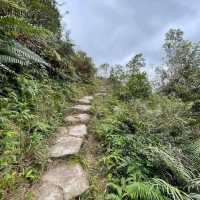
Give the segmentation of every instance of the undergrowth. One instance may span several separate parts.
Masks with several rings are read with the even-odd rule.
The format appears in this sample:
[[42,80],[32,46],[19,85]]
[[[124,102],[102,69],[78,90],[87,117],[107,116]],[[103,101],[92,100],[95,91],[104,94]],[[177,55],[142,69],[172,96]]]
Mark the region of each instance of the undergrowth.
[[25,187],[27,187],[35,182],[39,179],[40,175],[47,165],[48,161],[47,152],[48,139],[61,122],[62,122],[64,109],[73,101],[73,99],[86,93],[93,90],[94,84],[89,85],[78,82],[68,82],[53,78],[45,77],[45,76],[41,79],[37,79],[29,74],[30,75],[19,75],[14,79],[15,83],[13,89],[10,85],[6,85],[2,88],[5,96],[0,96],[0,135],[1,139],[0,143],[0,155],[1,153],[0,162],[1,169],[0,180],[0,198],[3,199],[12,198],[8,196],[15,194],[17,199],[17,193],[22,193]]
[[107,182],[107,190],[105,199],[120,200],[146,200],[165,199],[180,200],[199,199],[200,187],[199,168],[196,163],[199,163],[199,141],[195,132],[198,128],[198,120],[193,116],[191,104],[184,103],[180,100],[154,94],[148,99],[136,99],[132,101],[126,102],[120,100],[109,91],[110,95],[104,99],[104,104],[101,99],[97,99],[94,105],[94,111],[97,112],[94,127],[97,136],[101,142],[103,150],[102,157],[100,163],[103,168],[102,172],[106,172]]

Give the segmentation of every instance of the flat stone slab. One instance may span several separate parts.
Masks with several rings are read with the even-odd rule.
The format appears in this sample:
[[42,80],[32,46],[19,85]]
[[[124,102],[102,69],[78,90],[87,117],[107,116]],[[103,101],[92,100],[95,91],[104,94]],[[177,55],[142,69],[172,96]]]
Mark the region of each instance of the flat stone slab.
[[[62,164],[52,169],[51,169],[44,174],[42,178],[42,181],[44,184],[47,183],[55,185],[62,189],[64,196],[63,200],[70,200],[80,195],[84,192],[89,188],[89,184],[86,173],[83,169],[80,164],[76,163],[74,164],[67,164],[69,165]],[[56,194],[58,191],[54,190]],[[49,191],[49,193],[51,192],[53,196],[53,192]],[[51,200],[57,200],[55,198]],[[62,200],[62,197],[61,199],[58,200]],[[45,199],[40,199],[43,200]],[[52,199],[47,199],[50,200]]]
[[107,94],[108,93],[101,92],[100,93],[96,93],[95,96],[106,96]]
[[92,96],[84,96],[86,97],[82,97],[89,100],[93,100],[95,98]]
[[72,115],[65,117],[64,122],[67,124],[71,124],[84,123],[88,123],[88,122],[90,119],[90,115],[88,114],[75,114],[77,115]]
[[34,190],[33,193],[34,197],[32,198],[35,200],[64,200],[64,196],[63,189],[61,187],[54,184],[49,183],[47,182],[43,182],[42,185],[38,186],[37,190]]
[[56,139],[55,144],[50,147],[49,152],[49,157],[54,158],[58,158],[63,157],[69,155],[77,154],[79,151],[81,147],[83,140],[83,139],[79,137],[65,136],[61,136]]
[[65,127],[61,127],[57,128],[56,132],[58,136],[64,136],[68,134],[68,129]]
[[92,101],[94,97],[92,96],[86,96],[82,98],[77,101],[78,103],[83,104],[91,104],[91,100]]
[[106,93],[107,90],[104,88],[102,88],[98,91],[101,93]]
[[91,106],[92,105],[83,105],[79,104],[81,105],[76,105],[70,108],[76,112],[81,112],[86,113],[90,112]]
[[68,127],[69,131],[70,132],[68,132],[70,136],[76,137],[80,137],[80,138],[84,137],[87,133],[87,128],[85,124],[81,124],[81,125],[70,126]]

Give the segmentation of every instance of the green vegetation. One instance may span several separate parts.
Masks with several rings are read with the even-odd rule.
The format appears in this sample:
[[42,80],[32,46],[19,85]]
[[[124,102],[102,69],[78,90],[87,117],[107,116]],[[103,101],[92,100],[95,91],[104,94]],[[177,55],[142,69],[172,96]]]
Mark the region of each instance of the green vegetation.
[[40,175],[47,165],[48,161],[46,153],[49,137],[59,125],[62,122],[64,109],[77,97],[92,91],[94,87],[93,79],[95,71],[95,67],[90,57],[85,53],[81,51],[76,52],[67,33],[63,40],[61,31],[60,16],[55,1],[51,0],[47,1],[35,0],[36,1],[8,0],[0,0],[1,7],[0,10],[0,199],[24,199],[29,186],[39,179]]
[[26,199],[28,188],[38,180],[48,163],[47,148],[49,137],[62,122],[64,109],[77,97],[94,91],[96,85],[106,85],[108,95],[104,97],[96,97],[93,107],[94,117],[90,124],[90,135],[87,141],[90,147],[84,146],[82,154],[68,158],[72,160],[79,160],[88,170],[91,175],[91,187],[89,191],[81,196],[80,199],[140,200],[200,200],[200,194],[200,94],[200,58],[199,43],[194,43],[185,39],[181,30],[172,29],[167,33],[163,47],[165,51],[165,62],[164,67],[159,66],[157,85],[153,87],[144,70],[145,66],[145,60],[142,54],[135,55],[125,66],[117,65],[111,67],[106,63],[101,65],[101,73],[105,70],[105,77],[98,82],[94,82],[95,66],[91,58],[84,52],[80,50],[76,51],[69,35],[62,32],[61,19],[55,0],[44,1],[40,0],[29,1],[25,0],[0,0],[1,7],[0,12],[0,199]]
[[199,78],[200,72],[198,63],[200,56],[197,45],[183,39],[183,33],[179,30],[171,30],[167,33],[164,46],[166,53],[166,67],[159,71],[160,79],[159,86],[153,91],[145,73],[141,68],[145,66],[145,63],[142,54],[137,55],[125,66],[118,65],[111,68],[110,78],[107,81],[109,95],[103,100],[97,98],[94,108],[99,115],[96,116],[95,123],[93,127],[96,131],[97,136],[101,142],[103,150],[101,162],[102,172],[107,178],[107,190],[105,195],[105,199],[119,200],[153,200],[157,199],[180,200],[195,200],[200,199],[200,170],[199,166],[200,160],[200,153],[199,149],[200,145],[199,130],[200,125],[199,116]]

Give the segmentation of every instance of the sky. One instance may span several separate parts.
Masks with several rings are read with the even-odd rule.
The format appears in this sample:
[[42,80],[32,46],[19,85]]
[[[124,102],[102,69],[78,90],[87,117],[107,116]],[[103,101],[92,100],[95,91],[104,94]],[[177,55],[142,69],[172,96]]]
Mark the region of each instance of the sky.
[[[76,48],[87,52],[89,56],[91,56],[97,66],[103,63],[118,64],[123,64],[127,63],[129,59],[138,53],[143,53],[146,60],[148,73],[152,73],[153,67],[162,63],[162,58],[164,54],[162,47],[164,41],[165,33],[171,28],[179,28],[184,31],[186,40],[187,39],[194,41],[194,42],[200,40],[200,0],[63,0],[63,3],[59,7],[63,16],[63,25],[65,30],[70,30],[70,36],[76,45]],[[65,11],[69,11],[68,15],[64,15]]]

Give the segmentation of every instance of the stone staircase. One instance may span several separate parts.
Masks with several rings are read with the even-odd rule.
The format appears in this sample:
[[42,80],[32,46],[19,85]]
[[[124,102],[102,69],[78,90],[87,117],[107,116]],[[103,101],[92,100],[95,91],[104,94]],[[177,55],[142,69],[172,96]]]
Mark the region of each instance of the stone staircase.
[[69,200],[79,196],[87,190],[89,189],[89,183],[87,175],[80,163],[76,162],[66,162],[64,158],[67,158],[67,156],[74,155],[78,154],[83,143],[85,135],[87,135],[87,123],[89,122],[90,118],[91,101],[93,100],[94,96],[86,96],[77,101],[77,105],[70,107],[72,108],[67,109],[67,113],[64,119],[64,126],[57,129],[54,140],[52,144],[49,149],[49,158],[50,158],[56,161],[58,160],[55,165],[49,167],[47,171],[41,178],[40,182],[32,191],[35,200]]

